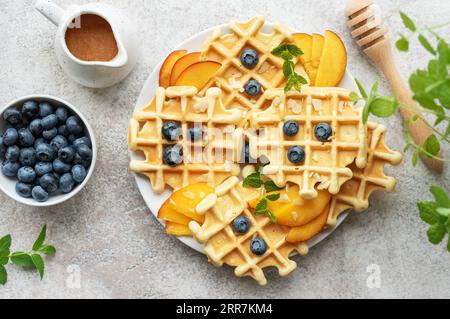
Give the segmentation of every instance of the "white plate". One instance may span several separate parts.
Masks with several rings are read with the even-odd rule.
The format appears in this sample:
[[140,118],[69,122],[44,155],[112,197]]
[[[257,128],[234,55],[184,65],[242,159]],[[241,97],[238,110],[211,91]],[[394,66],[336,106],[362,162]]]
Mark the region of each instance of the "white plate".
[[[162,194],[157,194],[153,192],[150,182],[147,177],[139,174],[135,174],[135,178],[139,189],[147,205],[156,218],[158,211],[167,198],[171,195],[172,191],[168,189]],[[141,108],[149,104],[155,92],[159,85],[159,73],[163,60],[151,74],[145,83],[136,104],[136,109]],[[190,52],[199,51],[206,39],[218,28],[222,30],[222,33],[229,32],[228,25],[222,25],[217,27],[214,27],[197,34],[179,45],[173,50],[179,50],[184,49]],[[312,247],[319,243],[332,233],[343,221],[346,218],[347,214],[340,215],[336,228],[325,230],[307,242],[308,246]],[[351,90],[358,91],[353,77],[347,71],[339,86]],[[179,237],[179,240],[193,249],[204,254],[204,247],[200,244],[190,237]],[[138,152],[130,152],[130,156],[131,160],[143,160],[143,155]],[[270,32],[272,24],[266,23],[262,31]],[[160,221],[162,225],[165,222]]]

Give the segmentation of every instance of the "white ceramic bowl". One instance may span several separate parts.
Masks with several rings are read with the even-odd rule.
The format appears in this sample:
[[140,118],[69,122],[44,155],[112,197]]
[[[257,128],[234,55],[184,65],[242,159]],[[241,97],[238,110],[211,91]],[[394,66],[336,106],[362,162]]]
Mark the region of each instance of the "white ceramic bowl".
[[32,198],[24,198],[18,195],[15,190],[15,186],[17,182],[17,178],[11,178],[4,176],[0,171],[0,189],[6,194],[13,199],[28,206],[41,207],[48,207],[62,203],[75,196],[88,182],[95,168],[97,156],[97,148],[95,136],[92,128],[79,110],[69,103],[56,97],[45,95],[30,95],[14,100],[1,109],[0,114],[0,134],[5,131],[6,124],[3,118],[3,114],[7,109],[15,107],[20,109],[25,101],[32,100],[39,102],[43,102],[45,101],[50,103],[56,107],[61,106],[65,106],[73,114],[78,116],[84,124],[87,135],[91,140],[92,144],[92,151],[93,155],[91,165],[84,181],[73,189],[71,193],[65,194],[59,193],[50,195],[48,201],[44,202],[38,202]]

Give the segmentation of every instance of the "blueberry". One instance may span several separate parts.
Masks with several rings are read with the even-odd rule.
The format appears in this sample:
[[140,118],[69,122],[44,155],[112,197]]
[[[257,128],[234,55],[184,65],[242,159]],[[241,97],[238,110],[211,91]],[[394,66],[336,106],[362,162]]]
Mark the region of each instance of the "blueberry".
[[294,164],[299,164],[305,161],[305,152],[303,148],[299,146],[292,146],[288,151],[288,155],[287,155],[290,162]]
[[255,255],[260,256],[264,255],[266,253],[268,246],[267,248],[267,243],[261,238],[260,237],[256,237],[256,238],[252,240],[251,245],[251,250]]
[[91,141],[89,137],[82,137],[77,139],[72,143],[74,147],[78,147],[76,146],[83,144],[89,146],[87,147],[92,147],[92,145]]
[[70,146],[66,146],[66,147],[61,148],[58,153],[58,156],[61,161],[65,163],[70,163],[74,160],[76,152],[74,148]]
[[4,137],[0,136],[0,159],[3,159],[5,155],[6,151],[6,148],[3,142],[3,138]]
[[66,137],[70,135],[70,134],[67,129],[67,126],[66,125],[62,125],[58,127],[58,134],[61,135],[66,136]]
[[57,135],[56,137],[51,140],[50,144],[55,150],[57,152],[62,148],[66,147],[68,145],[68,141],[67,140],[64,136],[60,135]]
[[29,129],[34,136],[37,137],[41,135],[43,131],[42,120],[40,119],[33,119],[29,126]]
[[256,164],[257,162],[257,160],[252,157],[250,153],[250,148],[248,143],[245,143],[243,148],[242,151],[242,155],[241,160],[242,164]]
[[53,164],[50,162],[40,162],[35,165],[35,171],[38,176],[43,176],[52,172],[53,172]]
[[248,81],[246,85],[245,86],[245,92],[249,95],[254,97],[260,94],[261,92],[262,87],[261,87],[260,83],[255,80],[251,79],[253,80]]
[[71,116],[67,119],[66,124],[66,126],[68,131],[70,134],[79,135],[82,133],[83,133],[83,127],[80,120],[77,116]]
[[247,233],[251,225],[250,221],[247,217],[243,216],[238,216],[233,222],[233,227],[236,232],[240,234],[244,234]]
[[86,177],[87,175],[87,173],[85,167],[81,165],[74,165],[71,170],[74,181],[78,183],[82,183]]
[[64,107],[58,107],[55,113],[57,117],[60,124],[64,124],[67,120],[69,114],[68,110]]
[[22,115],[20,111],[14,108],[10,108],[12,109],[7,109],[3,114],[3,119],[13,126],[18,125],[22,120]]
[[50,173],[42,176],[39,180],[39,184],[46,192],[51,193],[56,192],[59,186],[59,180],[54,174]]
[[30,147],[34,145],[35,139],[33,135],[30,130],[26,128],[23,128],[18,131],[19,142],[20,146],[25,147]]
[[79,154],[82,160],[87,161],[91,161],[92,157],[92,151],[88,146],[84,144],[81,144],[77,146],[76,149],[77,154]]
[[299,130],[299,124],[295,121],[289,120],[291,121],[286,121],[283,126],[283,131],[286,136],[291,137],[295,136],[298,134]]
[[44,130],[42,134],[43,137],[47,140],[51,140],[55,137],[57,136],[58,132],[57,128],[55,127],[49,130]]
[[28,120],[34,119],[34,118],[38,116],[39,112],[39,107],[37,102],[33,101],[29,100],[31,101],[26,101],[22,106],[22,117]]
[[326,123],[321,123],[317,125],[315,129],[315,135],[318,140],[324,142],[328,142],[333,133],[333,131],[330,125]]
[[47,143],[45,139],[41,137],[42,138],[38,138],[35,140],[34,147],[35,148],[37,148],[38,145],[43,143]]
[[18,162],[4,161],[2,164],[1,169],[3,174],[8,177],[14,177],[16,176],[18,171],[20,168],[20,163]]
[[31,198],[32,196],[32,185],[30,184],[19,182],[18,182],[15,187],[16,193],[20,196],[24,198]]
[[46,102],[43,102],[39,104],[39,114],[41,118],[44,118],[54,113],[54,108],[50,103]]
[[84,161],[80,156],[80,155],[76,153],[73,161],[74,164],[79,164],[85,167],[85,168],[89,168],[91,164],[91,161]]
[[32,198],[39,202],[45,202],[48,200],[49,196],[49,194],[40,186],[35,186],[32,190]]
[[3,142],[5,146],[10,146],[14,145],[18,142],[19,138],[17,130],[14,128],[8,128],[3,135]]
[[76,135],[72,134],[70,134],[67,138],[67,139],[69,143],[69,144],[73,144],[78,137]]
[[36,148],[36,155],[39,160],[39,161],[46,162],[52,162],[55,157],[56,152],[55,151],[49,144],[45,143],[40,143]]
[[37,162],[35,149],[31,147],[27,147],[29,148],[24,148],[20,150],[20,152],[19,161],[22,166],[27,166],[34,167],[36,163]]
[[14,145],[7,148],[5,155],[5,159],[8,161],[15,162],[19,160],[20,153],[20,149],[19,147]]
[[31,183],[35,180],[36,176],[36,174],[33,168],[31,167],[26,166],[19,169],[17,175],[19,181],[25,183]]
[[55,127],[58,123],[58,118],[55,114],[51,114],[46,117],[42,119],[42,126],[44,129],[45,130],[49,130]]
[[255,50],[251,49],[245,49],[241,54],[240,59],[243,65],[248,69],[252,69],[256,67],[256,66],[259,62],[259,56],[257,52]]
[[179,165],[183,163],[183,150],[181,146],[179,145],[171,145],[166,148],[163,153],[163,157],[164,163],[170,166],[175,166]]
[[70,193],[73,189],[75,185],[75,182],[71,174],[69,173],[63,174],[60,178],[59,182],[61,191],[64,193]]
[[202,134],[203,132],[202,127],[198,126],[194,126],[194,127],[188,129],[188,136],[190,140],[194,142],[202,139]]
[[70,171],[72,167],[70,164],[65,163],[60,159],[58,158],[53,161],[53,168],[54,172],[61,174],[62,174],[66,173]]
[[181,126],[178,122],[172,121],[168,121],[163,124],[162,131],[162,136],[168,141],[177,141],[180,137],[182,135],[182,131]]

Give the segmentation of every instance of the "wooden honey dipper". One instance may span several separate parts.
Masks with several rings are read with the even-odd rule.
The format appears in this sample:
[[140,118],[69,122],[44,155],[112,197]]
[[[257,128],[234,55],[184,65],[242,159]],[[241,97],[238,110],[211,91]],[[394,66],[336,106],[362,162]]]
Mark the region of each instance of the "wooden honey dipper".
[[[411,93],[398,71],[393,56],[390,42],[386,36],[388,29],[384,27],[380,11],[373,4],[373,0],[350,0],[346,8],[347,24],[353,37],[358,45],[363,51],[381,70],[389,82],[392,89],[398,97],[401,104],[408,105],[408,109],[403,108],[399,109],[404,120],[406,120],[417,114],[418,119],[410,125],[408,128],[416,144],[423,145],[429,136],[434,134],[424,118]],[[422,159],[428,167],[439,173],[443,173],[443,162],[435,159],[423,156]]]

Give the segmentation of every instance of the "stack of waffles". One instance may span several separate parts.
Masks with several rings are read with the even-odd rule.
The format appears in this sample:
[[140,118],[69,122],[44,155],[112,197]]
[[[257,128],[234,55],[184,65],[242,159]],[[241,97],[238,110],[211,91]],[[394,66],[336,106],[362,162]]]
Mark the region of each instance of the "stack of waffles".
[[[385,164],[398,165],[402,159],[401,154],[390,150],[384,143],[386,127],[374,122],[363,123],[361,111],[352,104],[349,91],[341,88],[303,86],[301,91],[283,91],[286,82],[283,72],[283,61],[270,52],[282,43],[292,43],[292,36],[286,28],[275,24],[270,33],[264,32],[264,18],[257,17],[247,22],[233,22],[226,34],[214,33],[207,41],[201,53],[202,60],[215,60],[222,66],[203,87],[188,86],[160,87],[148,105],[135,111],[130,123],[128,140],[130,149],[140,155],[140,160],[131,160],[130,169],[148,177],[155,192],[160,194],[168,187],[186,196],[186,201],[180,204],[174,198],[168,201],[171,214],[164,214],[164,219],[183,230],[180,234],[192,236],[203,245],[209,260],[216,266],[228,265],[234,267],[236,276],[250,276],[263,286],[267,282],[263,269],[267,267],[277,267],[281,276],[286,276],[298,266],[291,258],[294,252],[304,255],[308,253],[308,241],[324,229],[336,226],[339,215],[350,209],[361,213],[369,207],[369,197],[375,190],[394,191],[396,179],[384,174]],[[255,50],[259,56],[259,64],[250,70],[242,65],[240,55],[246,47]],[[242,181],[259,172],[263,183],[271,183],[273,189],[268,194],[263,187],[248,186]],[[261,92],[256,98],[245,93],[244,86],[251,78],[261,83]],[[167,122],[177,123],[180,130],[176,139],[168,139],[164,127]],[[327,140],[319,139],[315,133],[317,126],[324,123],[333,131]],[[299,147],[305,152],[301,162],[293,162],[288,154],[291,147]],[[285,123],[290,121],[297,123],[300,131],[293,135],[286,134]],[[267,214],[255,214],[263,200],[277,219]],[[167,159],[167,152],[179,145],[176,157],[179,161]],[[245,231],[237,230],[235,224],[238,217],[247,222]],[[256,252],[253,248],[256,239],[264,243],[264,249]],[[193,194],[189,187],[202,182],[206,188],[194,187],[202,193]],[[193,139],[191,133],[193,127],[200,127],[201,136]],[[276,200],[267,204],[266,196],[276,192]],[[303,75],[301,63],[295,69]],[[256,164],[248,165],[254,157]]]

